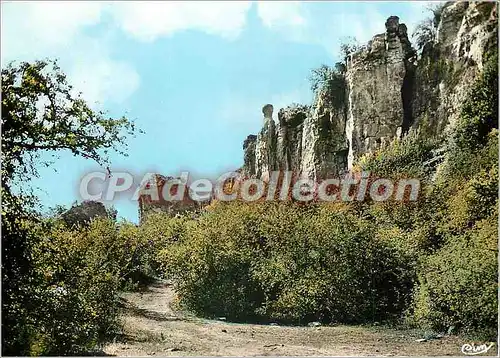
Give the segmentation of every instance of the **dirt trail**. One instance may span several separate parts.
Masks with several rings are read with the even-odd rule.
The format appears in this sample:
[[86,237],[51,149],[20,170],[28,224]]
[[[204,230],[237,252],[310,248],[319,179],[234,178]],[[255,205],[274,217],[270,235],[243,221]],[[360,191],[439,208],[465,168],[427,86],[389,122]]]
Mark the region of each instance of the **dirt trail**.
[[[130,356],[182,356],[189,355],[250,356],[283,355],[306,356],[386,355],[461,355],[460,348],[464,343],[457,337],[449,337],[423,342],[416,341],[420,337],[411,332],[369,327],[353,326],[290,327],[266,325],[244,324],[237,324],[194,318],[172,310],[171,305],[176,296],[171,286],[161,283],[150,286],[147,291],[123,294],[127,309],[123,317],[124,323],[124,335],[121,341],[106,345],[104,352],[109,355]],[[487,354],[495,355],[492,348]]]

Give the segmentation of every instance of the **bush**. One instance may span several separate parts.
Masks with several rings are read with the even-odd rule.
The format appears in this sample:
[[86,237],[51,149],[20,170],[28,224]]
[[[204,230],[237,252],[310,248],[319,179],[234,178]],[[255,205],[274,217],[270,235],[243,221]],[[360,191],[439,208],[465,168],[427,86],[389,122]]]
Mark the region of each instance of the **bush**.
[[401,250],[376,239],[373,226],[338,207],[320,206],[317,211],[302,213],[294,226],[293,234],[283,238],[283,244],[273,250],[259,269],[258,274],[262,286],[265,290],[267,299],[265,311],[269,317],[294,322],[305,323],[309,321],[318,320],[328,323],[333,322],[353,323],[358,322],[370,322],[397,317],[408,300],[412,282],[412,270],[410,262]]
[[[140,231],[136,225],[124,222],[117,224],[111,219],[100,218],[86,222],[84,226],[75,225],[69,228],[63,220],[22,220],[18,233],[25,232],[30,244],[29,248],[31,264],[30,280],[23,289],[25,299],[29,302],[28,311],[18,310],[22,323],[17,332],[18,342],[8,342],[13,352],[22,352],[26,355],[61,355],[86,353],[94,350],[117,332],[120,326],[118,318],[119,310],[118,290],[122,288],[134,288],[139,285],[148,283],[155,272],[153,258],[156,258],[156,247]],[[12,351],[3,351],[8,354]]]
[[119,268],[115,248],[116,229],[113,222],[106,220],[96,220],[86,229],[68,230],[64,225],[57,223],[47,228],[42,224],[33,224],[32,228],[40,239],[32,252],[35,269],[35,277],[39,277],[41,281],[34,289],[33,295],[37,298],[39,305],[34,316],[29,343],[29,355],[57,355],[81,353],[92,350],[118,329],[118,307],[117,292],[119,285]]
[[326,322],[364,322],[389,318],[400,314],[409,298],[413,279],[411,265],[404,253],[396,247],[391,247],[373,239],[373,228],[366,222],[360,221],[351,215],[340,214],[325,207],[299,207],[292,204],[278,203],[263,203],[249,204],[233,202],[220,203],[200,217],[198,221],[191,222],[181,240],[162,251],[161,255],[167,274],[175,280],[182,305],[202,316],[223,316],[235,320],[251,319],[278,320],[291,323],[305,323],[315,320]]
[[450,328],[456,332],[480,333],[489,339],[497,337],[497,295],[498,291],[497,274],[497,241],[498,237],[497,222],[498,215],[496,213],[487,220],[480,221],[475,229],[460,236],[455,236],[439,251],[423,260],[422,267],[419,276],[418,292],[416,299],[414,317],[417,323],[427,325],[437,330],[446,331]]
[[119,270],[120,285],[122,289],[131,290],[135,290],[153,282],[157,274],[157,268],[155,264],[156,253],[156,249],[153,241],[142,235],[141,228],[129,222],[122,222],[117,225],[116,246],[116,257],[115,259],[118,264]]
[[34,315],[40,303],[40,299],[35,293],[35,287],[40,284],[40,278],[36,276],[31,252],[33,245],[37,243],[38,239],[35,232],[27,224],[36,219],[36,215],[23,208],[23,203],[27,199],[23,196],[15,197],[2,185],[2,299],[2,355],[25,355],[29,354],[28,343],[32,334],[31,328],[34,322]]
[[[256,283],[250,276],[250,269],[253,260],[258,260],[257,249],[259,238],[254,234],[258,226],[254,224],[262,218],[262,213],[256,210],[257,206],[250,206],[246,207],[231,203],[219,203],[213,206],[197,220],[188,223],[185,228],[185,234],[180,237],[170,246],[162,251],[160,255],[166,274],[175,280],[183,306],[198,314],[211,317],[222,316],[237,320],[254,318],[254,312],[263,298],[255,296],[258,291]],[[166,228],[170,227],[172,221],[168,219]],[[175,231],[168,231],[172,234],[176,235]]]
[[498,95],[497,54],[490,55],[483,72],[476,82],[463,106],[460,118],[452,132],[447,145],[447,158],[440,171],[436,182],[428,194],[431,204],[427,209],[436,214],[431,218],[437,222],[437,229],[443,240],[443,245],[439,249],[421,256],[418,288],[415,300],[413,318],[416,323],[425,324],[437,330],[451,329],[456,332],[479,333],[489,338],[496,337],[497,325],[497,301],[498,279],[497,275],[498,235]]
[[397,179],[404,177],[411,178],[428,179],[435,166],[423,164],[434,158],[434,152],[439,146],[440,141],[432,138],[426,138],[417,131],[412,131],[402,139],[397,139],[390,143],[387,147],[373,153],[364,155],[359,161],[357,165],[358,169],[371,172],[378,177]]
[[[155,262],[157,246],[143,234],[137,225],[125,222],[117,224],[113,218],[95,218],[68,226],[67,221],[59,217],[44,218],[26,212],[18,206],[19,199],[7,194],[2,195],[4,212],[2,216],[3,244],[3,298],[2,307],[4,311],[3,322],[8,328],[4,336],[2,353],[6,355],[53,355],[84,354],[92,351],[116,333],[119,328],[119,309],[118,290],[136,287],[149,282],[156,272]],[[13,251],[21,249],[25,253],[23,262],[13,261],[11,257]]]

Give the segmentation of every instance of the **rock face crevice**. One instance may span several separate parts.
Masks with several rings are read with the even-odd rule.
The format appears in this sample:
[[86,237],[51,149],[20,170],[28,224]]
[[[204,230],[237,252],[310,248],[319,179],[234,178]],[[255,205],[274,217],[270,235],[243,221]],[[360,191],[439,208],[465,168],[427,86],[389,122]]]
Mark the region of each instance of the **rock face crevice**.
[[244,158],[244,164],[243,169],[246,171],[245,174],[256,174],[256,149],[257,135],[248,135],[243,144]]
[[409,131],[412,125],[414,120],[413,115],[413,100],[415,96],[415,79],[416,65],[410,60],[405,60],[405,75],[403,79],[403,84],[401,90],[401,98],[403,109],[403,118],[401,136],[406,135]]
[[445,135],[447,130],[453,126],[460,111],[460,106],[483,65],[484,55],[490,49],[497,46],[497,4],[492,2],[447,2],[442,10],[434,41],[426,44],[419,55],[412,46],[407,33],[407,28],[396,15],[389,17],[385,24],[386,31],[373,37],[369,42],[347,58],[343,74],[344,84],[332,94],[319,89],[312,106],[292,105],[278,111],[277,122],[272,119],[272,106],[264,106],[264,125],[258,136],[249,136],[244,143],[244,162],[243,171],[246,175],[259,177],[271,170],[291,170],[300,175],[317,179],[340,175],[351,168],[362,155],[376,151],[411,131],[417,129],[431,136]]
[[278,156],[277,160],[279,164],[277,169],[289,171],[300,166],[302,155],[302,138],[305,118],[306,119],[309,113],[309,107],[305,106],[294,106],[292,105],[285,109],[281,109],[278,114],[278,142],[277,140]]

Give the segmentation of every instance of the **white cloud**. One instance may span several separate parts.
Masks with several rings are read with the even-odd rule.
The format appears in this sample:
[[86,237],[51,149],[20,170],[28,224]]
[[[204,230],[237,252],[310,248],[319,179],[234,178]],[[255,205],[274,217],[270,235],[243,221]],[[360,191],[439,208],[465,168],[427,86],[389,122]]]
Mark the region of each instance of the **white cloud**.
[[306,5],[300,2],[278,1],[260,1],[256,3],[257,9],[257,13],[263,25],[279,34],[289,40],[299,42],[311,42],[310,29],[310,14]]
[[151,40],[187,29],[195,29],[230,39],[236,38],[244,28],[250,2],[116,2],[98,2],[40,1],[38,2],[2,2],[1,37],[1,56],[2,64],[14,60],[30,61],[46,58],[59,58],[61,67],[68,74],[68,78],[90,103],[123,102],[138,88],[140,81],[139,75],[132,65],[113,57],[110,52],[113,40],[103,32],[91,38],[85,31],[96,25],[102,25],[103,15],[111,15],[111,22],[106,24],[106,30],[115,30],[119,28],[140,40]]
[[[350,10],[339,2],[339,12],[334,12],[330,15],[321,12],[319,5],[313,13],[307,3],[278,1],[258,2],[257,7],[258,15],[265,26],[280,33],[290,40],[299,42],[316,44],[322,46],[334,57],[338,56],[341,42],[349,37],[355,37],[358,43],[364,43],[371,39],[374,35],[385,31],[384,25],[386,18],[379,13],[375,11],[373,7],[365,7],[364,11]],[[330,10],[338,3],[331,3]]]
[[122,103],[128,98],[138,89],[140,82],[140,77],[136,70],[129,64],[123,61],[112,59],[107,53],[104,45],[97,43],[93,47],[90,43],[82,47],[82,49],[90,49],[94,47],[94,51],[86,53],[86,55],[78,56],[79,51],[71,57],[73,58],[68,68],[68,75],[77,90],[82,92],[85,99],[91,104],[104,105],[106,101],[117,103]]
[[139,76],[132,66],[111,56],[108,49],[111,44],[111,39],[105,36],[91,38],[84,34],[84,29],[100,23],[106,4],[94,2],[13,2],[11,3],[2,3],[2,34],[1,43],[2,63],[14,60],[30,61],[46,58],[59,58],[62,69],[67,73],[69,82],[74,85],[76,91],[82,92],[85,99],[92,104],[96,102],[102,104],[108,101],[119,103],[128,98],[139,87]]
[[21,58],[33,59],[42,55],[51,55],[63,47],[71,46],[75,38],[84,27],[96,24],[100,21],[102,6],[99,2],[12,2],[2,3],[2,26],[1,43],[2,61]]
[[[383,7],[379,7],[377,2],[356,3],[352,2],[333,2],[323,5],[319,3],[305,2],[272,1],[268,2],[258,2],[257,7],[257,12],[263,24],[270,29],[279,33],[289,40],[303,43],[314,44],[324,47],[334,59],[338,59],[340,52],[340,43],[354,37],[359,44],[366,44],[375,35],[385,32],[385,21],[390,14],[383,14]],[[416,25],[425,15],[429,6],[440,3],[440,1],[408,1],[406,15],[411,15],[401,19],[408,27],[408,34],[411,35]]]
[[123,30],[142,41],[152,41],[161,36],[168,36],[178,31],[193,29],[201,30],[209,34],[218,35],[230,39],[236,38],[241,32],[246,24],[247,13],[252,3],[245,1],[225,2],[166,1],[164,2],[124,2],[113,4],[112,13],[117,22]]
[[[153,41],[161,37],[170,36],[177,32],[191,29],[233,40],[240,35],[246,24],[248,12],[253,3],[247,1],[190,2],[166,1],[134,2],[80,2],[76,1],[20,2],[1,2],[2,11],[1,56],[2,62],[13,60],[31,60],[48,57],[61,59],[63,69],[68,72],[71,81],[75,81],[79,89],[92,101],[106,101],[123,102],[139,87],[140,77],[132,65],[114,57],[110,50],[115,39],[106,34],[121,30],[139,41]],[[343,11],[331,14],[324,14],[318,5],[313,13],[314,4],[295,2],[271,2],[254,2],[258,15],[264,26],[293,41],[320,45],[327,49],[334,58],[338,56],[341,39],[353,35],[361,42],[367,42],[374,34],[384,32],[385,17],[375,11],[375,7],[366,4],[361,11],[340,7]],[[421,17],[422,10],[432,2],[414,2],[409,3],[417,17]],[[86,31],[99,25],[99,32],[91,37]],[[410,34],[415,24],[407,22]]]
[[270,28],[294,27],[306,25],[306,20],[303,14],[304,8],[300,2],[270,1],[266,2],[257,2],[257,12],[264,25]]

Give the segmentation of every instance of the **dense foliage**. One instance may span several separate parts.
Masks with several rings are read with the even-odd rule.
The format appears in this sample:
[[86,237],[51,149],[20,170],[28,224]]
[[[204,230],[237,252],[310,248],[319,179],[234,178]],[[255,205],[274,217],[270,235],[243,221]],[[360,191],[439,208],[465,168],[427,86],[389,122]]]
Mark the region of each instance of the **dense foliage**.
[[497,55],[496,51],[486,56],[487,62],[481,76],[476,82],[462,108],[461,117],[447,143],[447,158],[440,171],[430,194],[440,199],[440,206],[434,205],[428,210],[434,210],[439,220],[438,227],[444,245],[438,250],[422,257],[418,291],[415,304],[415,317],[418,323],[426,323],[437,329],[450,329],[481,333],[491,338],[497,335],[498,247],[498,76]]
[[310,77],[311,88],[313,92],[318,93],[326,100],[326,105],[338,110],[342,110],[345,104],[346,83],[345,78],[345,65],[342,63],[338,63],[333,67],[323,65],[312,70]]
[[294,323],[306,323],[316,319],[325,322],[359,322],[385,319],[401,312],[409,298],[408,294],[413,278],[409,273],[411,264],[403,251],[396,247],[380,240],[374,236],[374,227],[367,220],[360,220],[351,214],[348,207],[298,207],[293,204],[269,203],[248,204],[236,202],[215,204],[195,222],[191,222],[177,240],[160,252],[166,273],[175,280],[183,305],[201,315],[222,316],[237,320],[250,319],[271,319]]
[[79,228],[71,229],[56,220],[45,219],[35,211],[36,198],[29,190],[29,180],[37,176],[39,165],[50,165],[47,154],[67,149],[77,156],[92,159],[102,164],[107,162],[109,150],[122,151],[126,137],[134,132],[134,125],[125,118],[115,119],[106,117],[105,113],[92,110],[67,82],[64,74],[54,62],[40,62],[12,64],[2,70],[2,308],[2,355],[61,354],[80,352],[93,348],[116,326],[117,312],[116,292],[119,279],[117,255],[108,253],[107,240],[112,240],[115,229],[113,221],[103,225],[92,224],[89,229]]
[[117,317],[118,304],[117,300],[119,261],[116,256],[121,253],[116,249],[116,232],[112,221],[96,221],[87,229],[68,230],[64,223],[55,223],[44,228],[40,227],[31,228],[41,240],[32,249],[33,273],[39,280],[35,288],[34,296],[41,301],[34,314],[29,342],[29,354],[39,355],[76,353],[92,349],[117,329]]

